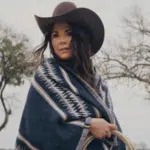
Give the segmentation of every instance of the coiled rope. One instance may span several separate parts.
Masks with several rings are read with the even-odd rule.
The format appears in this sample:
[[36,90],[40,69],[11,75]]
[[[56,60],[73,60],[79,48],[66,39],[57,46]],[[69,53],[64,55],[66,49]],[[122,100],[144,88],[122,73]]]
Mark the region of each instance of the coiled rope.
[[113,131],[112,134],[115,135],[126,144],[126,146],[127,150],[136,150],[136,148],[135,144],[133,144],[131,140],[126,136],[121,133],[122,132],[117,131]]

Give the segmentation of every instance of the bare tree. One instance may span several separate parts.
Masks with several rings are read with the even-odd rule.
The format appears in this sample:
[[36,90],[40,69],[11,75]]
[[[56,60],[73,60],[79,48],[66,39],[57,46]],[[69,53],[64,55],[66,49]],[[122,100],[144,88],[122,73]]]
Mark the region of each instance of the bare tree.
[[109,46],[107,49],[103,49],[100,56],[97,59],[98,61],[96,65],[99,70],[101,74],[104,78],[109,80],[112,79],[122,80],[126,82],[129,80],[136,81],[143,84],[148,93],[150,94],[150,42],[149,44],[150,38],[150,23],[147,18],[143,15],[139,7],[135,6],[132,10],[133,10],[128,16],[124,17],[123,17],[122,21],[123,25],[122,28],[124,32],[123,36],[118,38],[114,45],[111,45],[111,49]]
[[0,24],[0,101],[4,110],[5,117],[3,122],[0,126],[0,131],[5,127],[8,122],[9,115],[11,114],[11,108],[8,104],[7,98],[5,97],[4,92],[6,88],[7,84],[8,85],[18,86],[24,83],[24,77],[26,76],[30,76],[32,73],[32,71],[28,69],[29,63],[26,61],[25,56],[28,51],[29,46],[30,48],[30,43],[28,37],[27,39],[26,35],[17,33],[7,26],[1,23]]

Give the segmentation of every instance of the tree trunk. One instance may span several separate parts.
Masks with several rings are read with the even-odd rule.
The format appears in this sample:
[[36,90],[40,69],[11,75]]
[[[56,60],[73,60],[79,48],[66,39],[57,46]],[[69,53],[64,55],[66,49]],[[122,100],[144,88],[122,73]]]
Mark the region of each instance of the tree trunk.
[[0,126],[0,132],[4,127],[5,129],[6,124],[7,125],[9,117],[9,114],[7,109],[6,106],[3,95],[4,90],[6,87],[7,83],[5,82],[3,86],[2,85],[0,93],[0,97],[2,104],[2,105],[4,109],[5,117],[3,122]]

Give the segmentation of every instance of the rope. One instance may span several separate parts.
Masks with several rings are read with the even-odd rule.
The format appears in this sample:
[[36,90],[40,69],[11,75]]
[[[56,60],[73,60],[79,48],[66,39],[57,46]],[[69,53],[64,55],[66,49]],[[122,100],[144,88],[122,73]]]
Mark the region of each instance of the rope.
[[127,150],[136,150],[135,144],[132,143],[131,140],[120,132],[118,131],[113,131],[112,134],[115,135],[126,144]]

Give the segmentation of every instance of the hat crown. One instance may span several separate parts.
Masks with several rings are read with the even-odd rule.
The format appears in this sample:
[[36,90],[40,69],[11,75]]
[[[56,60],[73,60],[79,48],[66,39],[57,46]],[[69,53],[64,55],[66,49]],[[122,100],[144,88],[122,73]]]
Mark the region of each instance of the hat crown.
[[63,2],[59,4],[58,4],[55,8],[52,15],[53,17],[62,15],[71,11],[77,8],[75,4],[71,2]]

